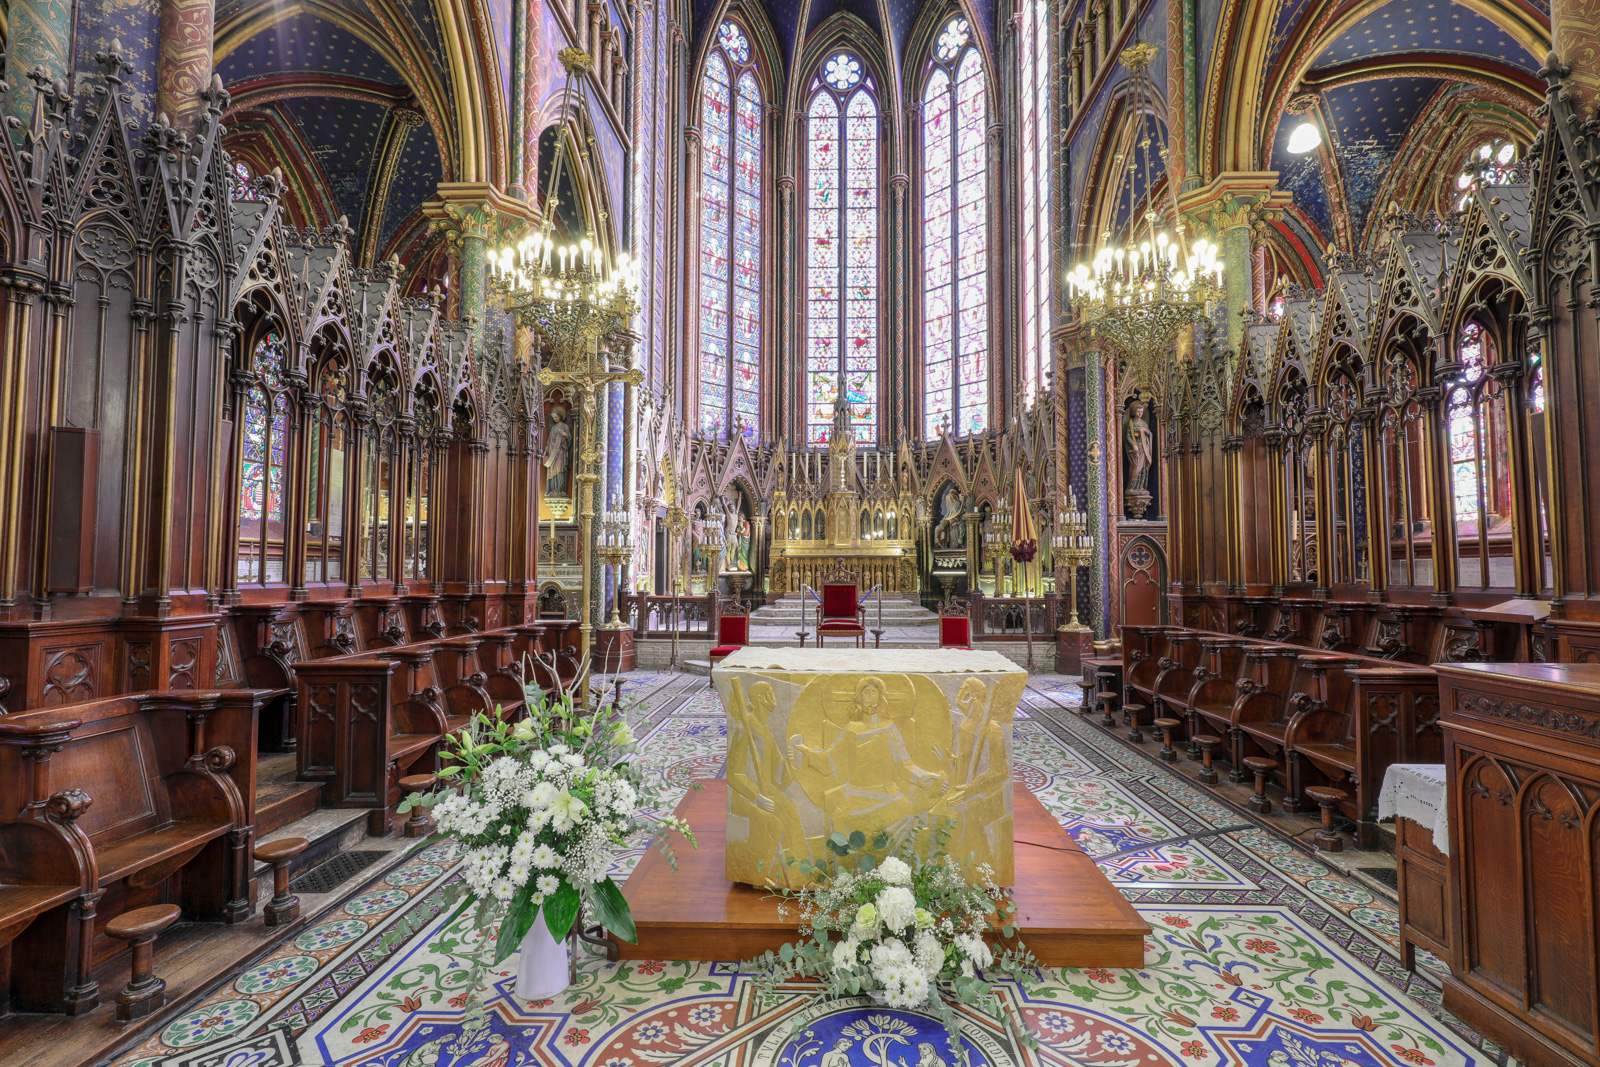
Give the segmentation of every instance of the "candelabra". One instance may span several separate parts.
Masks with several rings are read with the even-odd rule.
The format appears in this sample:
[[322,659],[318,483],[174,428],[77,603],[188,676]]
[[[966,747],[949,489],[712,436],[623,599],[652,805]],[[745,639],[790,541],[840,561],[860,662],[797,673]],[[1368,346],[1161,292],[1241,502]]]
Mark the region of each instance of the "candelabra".
[[678,557],[682,536],[689,527],[691,521],[683,508],[675,500],[667,506],[664,523],[669,537],[668,546],[668,568],[673,600],[671,631],[672,635],[671,657],[668,665],[675,668],[679,645],[679,629],[678,608],[683,586],[682,576],[675,573],[675,562]]
[[1091,564],[1095,538],[1088,531],[1088,514],[1079,509],[1074,490],[1069,487],[1069,496],[1066,505],[1058,511],[1052,537],[1052,548],[1055,559],[1067,568],[1069,574],[1071,618],[1057,629],[1060,633],[1080,633],[1091,629],[1081,624],[1077,611],[1077,569]]
[[631,541],[631,519],[628,511],[621,509],[610,509],[603,512],[600,539],[597,554],[603,565],[611,567],[614,591],[611,616],[601,629],[616,630],[625,628],[619,612],[621,588],[620,566],[631,558],[633,549]]

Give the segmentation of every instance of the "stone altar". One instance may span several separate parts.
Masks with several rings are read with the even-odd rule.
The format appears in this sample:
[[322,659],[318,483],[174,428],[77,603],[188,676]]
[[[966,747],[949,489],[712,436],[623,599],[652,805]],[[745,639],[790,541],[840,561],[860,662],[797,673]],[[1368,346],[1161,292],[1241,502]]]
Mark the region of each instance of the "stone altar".
[[948,852],[963,863],[987,863],[1000,885],[1014,884],[1014,857],[1011,752],[1014,714],[1026,683],[1027,672],[997,653],[959,650],[766,649],[747,647],[727,657],[713,671],[713,681],[728,717],[726,877],[733,882],[798,886],[803,879],[784,857],[827,859],[826,840],[834,832],[902,830],[918,820],[953,822]]

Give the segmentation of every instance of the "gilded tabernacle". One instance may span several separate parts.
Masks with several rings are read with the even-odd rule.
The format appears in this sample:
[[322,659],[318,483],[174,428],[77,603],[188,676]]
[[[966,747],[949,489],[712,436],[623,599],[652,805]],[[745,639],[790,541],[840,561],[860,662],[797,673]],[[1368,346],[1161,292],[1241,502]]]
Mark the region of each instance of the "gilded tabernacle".
[[1013,718],[1027,675],[998,653],[748,648],[732,655],[714,671],[715,684],[728,716],[728,803],[726,869],[730,881],[798,885],[802,877],[787,858],[825,860],[827,837],[836,832],[902,831],[920,819],[926,824],[950,824],[949,853],[964,863],[989,865],[1000,884],[1011,884],[1014,870],[1011,753]]

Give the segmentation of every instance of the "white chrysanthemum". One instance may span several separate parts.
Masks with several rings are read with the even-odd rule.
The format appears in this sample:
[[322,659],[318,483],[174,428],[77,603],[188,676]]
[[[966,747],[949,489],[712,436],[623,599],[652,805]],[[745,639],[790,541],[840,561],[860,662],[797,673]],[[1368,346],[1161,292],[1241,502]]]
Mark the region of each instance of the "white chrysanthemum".
[[842,972],[856,967],[858,943],[853,940],[848,939],[836,943],[832,956],[833,967]]
[[557,876],[547,874],[542,875],[538,878],[536,887],[539,894],[549,895],[553,894],[559,889],[559,880]]
[[890,977],[912,964],[912,957],[908,948],[899,939],[891,937],[871,947],[869,954],[870,970],[875,978],[886,983]]
[[910,889],[900,886],[889,886],[878,894],[876,905],[879,917],[885,928],[900,932],[915,923],[916,901]]
[[992,952],[981,936],[975,934],[963,933],[955,935],[954,942],[959,952],[973,962],[978,968],[988,967],[994,961]]
[[915,945],[915,954],[917,965],[930,980],[936,978],[944,964],[944,951],[937,938],[930,932],[925,930],[918,935]]
[[898,857],[890,856],[885,859],[877,866],[877,873],[889,886],[908,886],[911,880],[912,872],[910,866]]
[[559,865],[560,859],[555,850],[547,844],[540,844],[532,851],[530,859],[532,866],[542,869],[550,869]]

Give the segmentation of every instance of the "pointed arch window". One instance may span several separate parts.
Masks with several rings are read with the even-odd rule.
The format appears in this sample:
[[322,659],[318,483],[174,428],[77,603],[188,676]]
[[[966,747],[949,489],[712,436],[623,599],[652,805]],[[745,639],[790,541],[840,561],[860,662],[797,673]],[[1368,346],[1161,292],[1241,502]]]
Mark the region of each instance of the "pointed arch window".
[[1053,124],[1050,20],[1046,0],[1025,0],[1021,14],[1021,33],[1018,94],[1022,143],[1021,294],[1021,356],[1024,399],[1029,402],[1044,386],[1053,363],[1051,333],[1054,324],[1051,239],[1052,181],[1056,171],[1052,164]]
[[952,18],[936,39],[931,71],[923,93],[923,247],[924,433],[931,438],[941,430],[963,436],[982,432],[988,427],[989,337],[987,100],[982,60],[965,17]]
[[237,505],[238,522],[237,577],[241,581],[260,584],[284,581],[285,509],[287,475],[289,467],[290,398],[287,376],[287,346],[280,332],[270,331],[257,342],[250,361],[259,381],[246,392],[243,412],[239,495]]
[[1458,559],[1457,587],[1486,589],[1514,585],[1510,567],[1512,529],[1510,519],[1511,497],[1508,415],[1500,382],[1487,372],[1494,361],[1490,338],[1480,323],[1468,320],[1459,330],[1456,354],[1462,371],[1445,396],[1450,494],[1454,514]]
[[879,212],[878,105],[873,82],[858,59],[846,52],[832,55],[812,82],[808,116],[806,274],[806,440],[813,445],[826,443],[841,381],[852,410],[852,425],[857,443],[874,444],[878,441],[879,375]]
[[760,352],[761,307],[760,286],[762,194],[762,96],[746,31],[730,20],[720,26],[716,45],[707,60],[702,86],[700,374],[699,422],[702,433],[725,438],[735,426],[751,439],[758,432],[761,385]]

